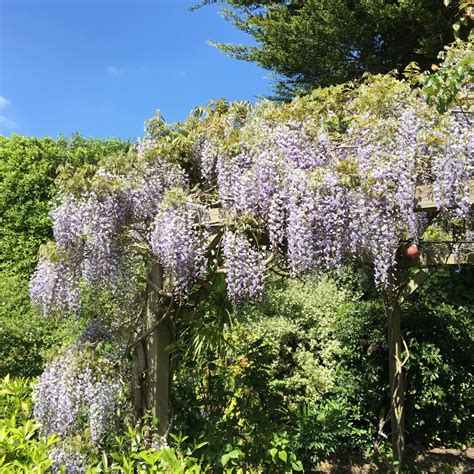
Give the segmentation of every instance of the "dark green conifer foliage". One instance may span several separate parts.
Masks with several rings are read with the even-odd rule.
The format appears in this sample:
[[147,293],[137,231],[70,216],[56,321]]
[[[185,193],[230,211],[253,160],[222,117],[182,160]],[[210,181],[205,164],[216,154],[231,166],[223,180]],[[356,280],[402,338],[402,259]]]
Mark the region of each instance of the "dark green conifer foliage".
[[[221,1],[207,0],[202,3],[226,3],[222,11],[225,19],[254,38],[254,45],[211,43],[234,58],[254,62],[275,74],[275,90],[279,98],[290,98],[296,94],[308,92],[315,87],[341,83],[360,77],[364,72],[385,73],[394,69],[403,70],[411,61],[416,61],[422,69],[427,69],[437,61],[437,54],[444,46],[454,40],[453,26],[460,12],[455,1],[445,7],[443,0],[235,0]],[[466,37],[470,25],[463,25],[460,37]]]

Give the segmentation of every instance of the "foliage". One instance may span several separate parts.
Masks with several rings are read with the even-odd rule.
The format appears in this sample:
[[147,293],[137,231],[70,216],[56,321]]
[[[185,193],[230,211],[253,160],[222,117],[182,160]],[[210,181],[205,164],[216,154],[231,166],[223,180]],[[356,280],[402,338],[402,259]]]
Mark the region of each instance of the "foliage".
[[[386,319],[383,308],[377,299],[361,300],[361,285],[354,282],[357,277],[352,274],[338,280],[346,282],[341,289],[329,278],[301,282],[284,280],[270,281],[261,302],[241,305],[233,316],[216,325],[217,315],[223,301],[215,294],[216,305],[205,306],[202,314],[187,323],[190,327],[181,346],[189,349],[182,353],[173,393],[174,426],[196,438],[209,441],[202,454],[214,466],[224,454],[235,451],[234,466],[270,466],[266,453],[271,448],[274,435],[286,432],[287,446],[308,470],[318,462],[356,452],[373,452],[375,444],[383,452],[385,440],[390,428],[384,421],[388,412],[387,386],[388,382]],[[402,328],[410,353],[407,371],[407,442],[410,449],[416,451],[435,446],[463,446],[472,440],[471,415],[474,401],[471,383],[472,375],[472,272],[466,267],[460,272],[441,270],[432,275],[414,302],[404,305],[402,313]],[[310,363],[300,357],[301,353],[311,356]],[[222,344],[215,343],[220,334]],[[358,289],[355,294],[346,287]]]
[[294,412],[298,406],[316,402],[333,387],[337,356],[341,351],[340,343],[334,336],[334,327],[351,305],[350,301],[351,297],[356,300],[357,296],[343,289],[338,289],[333,281],[324,277],[319,280],[311,279],[301,282],[280,280],[270,286],[263,301],[257,305],[248,304],[238,310],[238,317],[245,321],[245,330],[253,338],[267,341],[270,352],[276,356],[270,366],[274,379],[273,384],[277,390],[283,392],[286,403]]
[[292,442],[293,448],[305,462],[305,471],[309,471],[320,461],[340,456],[348,452],[363,451],[364,447],[362,434],[366,433],[362,430],[356,430],[354,426],[354,407],[349,406],[347,400],[339,396],[336,388],[321,401],[309,403],[301,406],[295,416],[294,427],[295,434]]
[[99,459],[88,468],[87,474],[120,472],[125,474],[139,472],[147,472],[189,474],[197,474],[209,472],[210,467],[203,462],[200,456],[201,448],[207,444],[205,442],[195,443],[190,443],[187,436],[170,434],[171,446],[162,441],[152,442],[151,448],[147,442],[149,424],[141,427],[129,428],[122,434],[116,436],[111,444]]
[[[428,69],[436,60],[437,52],[454,39],[454,33],[465,39],[470,26],[457,23],[458,3],[427,0],[408,2],[396,2],[385,0],[370,1],[328,0],[237,0],[217,1],[209,0],[201,3],[222,3],[228,6],[222,9],[223,17],[240,30],[250,35],[254,41],[249,45],[218,43],[211,43],[232,57],[253,62],[275,73],[275,89],[279,98],[288,98],[301,93],[307,93],[315,87],[341,83],[358,78],[365,72],[386,73],[394,69],[402,70],[413,60],[423,69]],[[454,23],[458,25],[455,32],[452,28]],[[467,15],[463,21],[469,23]]]
[[442,445],[467,446],[474,440],[474,433],[472,428],[474,401],[473,369],[474,365],[474,335],[472,324],[474,313],[473,306],[456,308],[448,304],[441,304],[433,309],[413,302],[411,308],[407,308],[403,322],[406,328],[406,338],[411,357],[407,370],[409,375],[407,391],[406,419],[411,421],[408,437],[412,444],[424,446],[437,444]]
[[39,376],[50,351],[56,346],[71,343],[71,338],[78,332],[79,321],[75,319],[51,318],[46,325],[44,318],[31,309],[28,291],[28,282],[22,274],[2,274],[0,280],[0,292],[2,299],[0,306],[0,377],[10,374],[21,377]]
[[[461,281],[455,274],[442,279],[426,284],[426,293],[421,293],[416,302],[406,304],[402,310],[402,329],[410,354],[407,370],[407,390],[405,403],[407,426],[407,442],[410,448],[415,450],[432,446],[468,445],[473,438],[471,416],[474,399],[472,385],[473,343],[472,322],[473,312],[472,307],[455,307],[444,302],[430,300],[443,286],[447,281],[460,285]],[[343,349],[335,385],[339,394],[353,410],[352,417],[356,435],[353,439],[356,445],[367,448],[377,438],[382,439],[377,432],[388,411],[388,401],[385,395],[388,382],[387,351],[385,340],[386,326],[383,308],[375,301],[358,304],[338,326],[336,333]],[[469,293],[472,280],[467,277],[464,291]],[[452,293],[448,292],[443,295],[449,302]]]
[[457,1],[449,0],[444,0],[444,5],[448,6],[454,3],[455,6],[457,6],[458,11],[457,15],[458,19],[453,25],[453,29],[456,40],[461,35],[463,31],[471,26],[471,21],[473,20],[474,14],[472,4],[469,0],[466,1],[462,0]]
[[48,458],[48,450],[56,443],[57,438],[53,435],[46,439],[39,435],[39,425],[32,417],[32,404],[31,399],[32,381],[21,378],[12,379],[6,375],[0,382],[0,470],[5,473],[25,473],[36,472],[43,473],[48,472],[52,463]]
[[473,111],[470,108],[473,90],[472,85],[474,81],[474,33],[471,33],[469,41],[465,43],[458,40],[449,48],[446,47],[444,51],[440,53],[439,58],[443,60],[440,68],[435,67],[435,72],[427,77],[424,82],[424,93],[427,99],[428,103],[433,104],[441,111],[445,111],[450,106],[455,105],[461,108],[461,112],[468,113]]
[[[261,303],[240,305],[232,320],[216,328],[216,332],[221,331],[222,346],[205,344],[211,337],[208,331],[201,333],[201,353],[196,353],[193,345],[184,355],[176,376],[174,396],[175,427],[197,438],[201,437],[210,443],[202,451],[213,465],[222,458],[231,463],[228,453],[237,450],[232,462],[239,467],[260,466],[264,469],[281,472],[301,460],[308,466],[328,456],[344,445],[351,433],[350,408],[334,399],[332,394],[337,373],[337,362],[341,347],[333,332],[339,320],[343,321],[346,313],[352,305],[348,300],[355,295],[344,289],[338,289],[334,282],[324,277],[319,281],[312,279],[302,282],[288,280],[274,281],[267,287]],[[205,328],[211,325],[220,306],[206,306],[202,316]],[[190,335],[198,339],[200,323],[191,323]],[[182,347],[187,346],[186,335]]]

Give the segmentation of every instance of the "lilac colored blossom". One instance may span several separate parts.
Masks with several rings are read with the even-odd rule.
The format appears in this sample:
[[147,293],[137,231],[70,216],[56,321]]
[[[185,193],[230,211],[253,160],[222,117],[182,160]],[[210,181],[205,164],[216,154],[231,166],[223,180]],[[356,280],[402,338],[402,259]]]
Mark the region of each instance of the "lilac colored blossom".
[[86,201],[80,201],[74,196],[64,196],[60,203],[55,206],[50,213],[50,215],[53,225],[53,233],[56,243],[70,253],[75,255],[82,250],[84,242],[83,237],[86,230],[84,224],[84,216],[90,213],[90,203]]
[[150,240],[153,253],[161,262],[167,276],[171,277],[175,293],[185,295],[191,283],[195,281],[197,277],[205,271],[207,263],[206,257],[208,233],[204,224],[207,216],[206,209],[202,206],[198,206],[190,202],[179,205],[170,205],[165,207],[157,214]]
[[281,152],[289,162],[291,162],[295,168],[306,170],[312,170],[327,165],[330,160],[330,152],[332,145],[326,133],[325,134],[322,130],[316,140],[308,134],[303,123],[291,122],[277,128],[273,132],[273,138],[275,141],[275,149]]
[[251,212],[254,208],[256,204],[256,196],[254,191],[251,187],[251,170],[254,159],[253,152],[245,146],[237,155],[230,157],[222,155],[218,155],[216,167],[219,195],[223,207],[227,209],[236,208],[243,212]]
[[156,166],[150,167],[144,170],[137,176],[130,177],[130,182],[128,193],[126,197],[129,207],[131,216],[130,217],[134,224],[139,225],[146,230],[160,208],[160,204],[166,191],[172,188],[178,188],[187,189],[187,184],[185,174],[183,169],[174,164],[165,162],[160,160]]
[[80,292],[77,281],[77,274],[71,270],[70,266],[66,260],[59,259],[54,261],[50,260],[42,259],[39,263],[33,276],[30,282],[30,297],[32,302],[37,305],[41,306],[44,317],[53,311],[64,310],[72,312],[76,312],[79,307]]
[[[52,211],[55,239],[77,269],[76,281],[80,278],[93,285],[105,283],[118,287],[123,283],[123,269],[132,248],[120,245],[120,238],[126,236],[127,242],[149,247],[174,282],[176,293],[185,294],[188,287],[205,269],[206,242],[204,233],[199,231],[199,202],[209,202],[207,196],[218,200],[224,216],[228,213],[239,219],[251,218],[265,231],[269,249],[285,252],[293,273],[338,269],[349,259],[369,258],[375,265],[375,281],[381,287],[389,285],[400,238],[417,240],[423,231],[422,219],[414,211],[416,185],[433,182],[435,198],[440,211],[446,216],[466,218],[469,210],[467,180],[472,179],[474,168],[474,133],[458,115],[441,115],[407,91],[400,92],[399,99],[375,112],[371,107],[361,107],[357,98],[347,103],[348,119],[336,133],[333,129],[335,111],[330,110],[302,118],[275,119],[273,113],[276,106],[265,104],[248,114],[229,113],[220,125],[219,134],[201,131],[191,146],[192,166],[198,166],[201,179],[192,184],[185,168],[156,156],[121,176],[110,176],[103,170],[100,175],[120,184],[99,192],[91,191],[82,196],[63,196],[60,205]],[[175,187],[183,189],[185,194],[192,189],[197,204],[180,206],[163,206],[162,201],[168,190]],[[241,236],[222,239],[227,246],[226,257],[231,262],[230,247],[243,254],[250,249]],[[147,136],[138,147],[142,157],[159,142],[160,137]],[[237,295],[235,288],[243,287],[244,296],[250,293],[247,284],[232,281],[234,273],[227,278],[234,299]],[[227,140],[235,135],[238,139],[227,148]],[[55,300],[53,296],[43,296],[45,303]]]
[[41,376],[34,390],[34,415],[42,425],[42,434],[46,436],[57,433],[60,438],[64,438],[75,435],[83,430],[85,423],[90,432],[90,439],[93,444],[100,445],[103,437],[109,426],[113,416],[115,404],[115,398],[118,388],[117,382],[110,378],[110,373],[104,373],[99,365],[92,366],[89,358],[85,357],[89,350],[78,345],[74,345],[62,355],[49,364]]
[[247,297],[259,297],[263,291],[265,274],[265,253],[261,250],[256,249],[245,235],[246,234],[226,231],[223,237],[222,247],[226,262],[227,272],[226,276],[227,286],[227,292],[231,300],[236,300]]
[[52,462],[52,472],[57,472],[59,473],[64,472],[67,474],[84,474],[90,465],[90,460],[86,454],[77,450],[77,447],[73,447],[66,443],[60,443],[51,446],[48,455],[49,458]]
[[447,131],[445,136],[440,137],[445,144],[441,153],[436,154],[433,160],[433,169],[435,178],[434,185],[434,192],[435,198],[438,208],[442,211],[447,211],[454,210],[456,217],[466,217],[470,209],[468,179],[472,179],[473,175],[473,169],[474,155],[472,147],[473,137],[474,133],[471,128],[467,128],[453,123]]
[[193,146],[192,153],[196,160],[198,161],[202,178],[204,182],[210,182],[215,173],[215,169],[219,152],[219,148],[216,143],[206,138],[197,139]]
[[139,156],[144,156],[147,152],[155,147],[156,147],[157,143],[154,139],[148,136],[145,136],[139,140],[136,149]]

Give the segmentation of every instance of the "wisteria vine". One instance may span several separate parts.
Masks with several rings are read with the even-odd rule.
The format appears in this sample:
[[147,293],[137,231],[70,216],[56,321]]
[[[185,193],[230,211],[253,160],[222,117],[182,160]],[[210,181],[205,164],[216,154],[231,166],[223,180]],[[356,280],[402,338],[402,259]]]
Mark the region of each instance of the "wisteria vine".
[[[125,262],[136,244],[147,247],[150,256],[161,263],[177,295],[186,295],[194,281],[217,265],[226,269],[228,294],[234,300],[260,294],[264,284],[262,248],[285,255],[293,274],[337,269],[352,259],[367,259],[373,262],[375,282],[380,287],[389,286],[399,240],[418,239],[422,230],[420,215],[414,211],[416,185],[431,183],[439,212],[461,219],[469,218],[468,180],[473,178],[473,130],[460,114],[439,114],[406,86],[391,78],[373,80],[385,80],[394,91],[382,99],[379,107],[360,106],[360,96],[346,101],[347,116],[342,122],[332,110],[317,113],[264,103],[246,110],[246,114],[236,114],[231,105],[216,123],[216,113],[186,131],[188,162],[164,157],[160,139],[172,143],[161,127],[159,136],[148,135],[139,143],[137,164],[124,172],[99,171],[95,183],[82,193],[65,192],[51,213],[56,243],[66,261],[41,261],[31,284],[32,300],[41,304],[45,314],[56,306],[77,309],[79,303],[78,283],[119,285],[128,279],[124,275]],[[220,241],[222,261],[209,260],[207,218],[211,207],[220,207],[223,237]],[[251,218],[263,242],[253,239],[239,222],[246,222]],[[176,191],[183,196],[181,203],[169,205],[166,196]],[[232,216],[231,227],[227,226],[227,216]],[[227,119],[239,115],[238,121]]]
[[99,322],[93,320],[73,345],[67,349],[65,353],[54,360],[42,374],[38,383],[35,387],[34,398],[35,402],[34,415],[42,423],[42,433],[47,436],[55,432],[63,437],[72,436],[83,428],[81,424],[86,423],[89,429],[91,442],[99,445],[111,419],[119,386],[118,381],[111,378],[114,356],[102,356],[100,362],[94,362],[92,349],[95,342],[104,338],[105,332]]
[[[373,266],[375,283],[381,290],[391,287],[400,241],[420,239],[427,221],[425,214],[415,212],[416,186],[431,183],[438,211],[445,219],[470,220],[469,182],[474,176],[474,131],[463,114],[441,113],[423,101],[420,94],[414,93],[409,85],[388,77],[379,77],[343,96],[339,104],[317,95],[281,106],[264,102],[254,107],[225,104],[209,110],[198,121],[195,117],[173,129],[162,124],[149,132],[129,155],[104,166],[91,178],[84,179],[81,186],[65,187],[51,212],[55,244],[40,260],[30,285],[31,300],[41,307],[44,315],[57,311],[80,312],[82,288],[126,288],[133,294],[138,266],[145,282],[152,264],[159,263],[168,282],[166,297],[183,303],[191,296],[194,284],[225,272],[227,293],[232,302],[263,295],[266,275],[276,262],[284,262],[292,275],[339,270],[349,261],[369,261]],[[35,391],[35,416],[41,421],[44,434],[57,433],[65,440],[87,425],[92,443],[99,445],[111,419],[117,387],[99,366],[89,364],[85,355],[99,328],[91,324],[77,343],[47,367]],[[51,453],[57,466],[70,466],[70,473],[87,461],[64,443]]]

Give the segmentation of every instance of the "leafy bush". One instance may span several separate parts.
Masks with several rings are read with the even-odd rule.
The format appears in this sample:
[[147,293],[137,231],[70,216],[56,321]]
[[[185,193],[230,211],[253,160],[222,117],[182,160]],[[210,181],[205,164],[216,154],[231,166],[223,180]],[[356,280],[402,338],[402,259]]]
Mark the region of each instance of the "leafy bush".
[[21,378],[12,379],[7,376],[0,380],[0,469],[2,473],[11,473],[48,472],[52,463],[48,458],[48,450],[57,440],[54,435],[46,439],[39,436],[39,425],[32,417],[32,410],[31,393],[33,384],[30,380]]
[[[342,349],[335,335],[336,326],[352,305],[348,301],[355,295],[347,290],[338,288],[332,279],[322,278],[302,282],[286,280],[275,281],[268,288],[262,301],[257,304],[246,304],[237,308],[232,321],[222,322],[223,298],[214,295],[214,301],[220,306],[208,307],[197,325],[209,323],[198,344],[190,344],[193,349],[187,352],[178,371],[174,397],[175,427],[196,438],[201,437],[210,443],[203,449],[206,457],[213,466],[223,460],[241,468],[258,467],[274,472],[282,472],[300,465],[298,459],[308,465],[326,457],[342,446],[350,432],[347,407],[327,399],[334,389],[337,373],[337,361]],[[212,337],[208,331],[213,317],[221,321]],[[224,345],[207,344],[220,331]],[[279,456],[280,447],[275,446],[277,438],[285,448],[286,464]],[[276,469],[275,462],[283,463]]]
[[111,444],[96,461],[87,469],[86,473],[107,473],[120,472],[125,474],[139,472],[150,472],[176,474],[198,474],[210,471],[210,466],[204,463],[199,456],[199,452],[206,443],[189,443],[187,436],[170,434],[172,445],[168,446],[165,441],[159,439],[150,445],[148,432],[150,428],[149,424],[141,427],[129,428],[122,434],[116,436]]
[[434,445],[462,447],[473,442],[474,438],[474,353],[473,308],[463,307],[456,308],[446,304],[431,308],[423,304],[413,303],[407,309],[404,315],[403,323],[406,329],[406,338],[410,353],[408,372],[406,415],[408,422],[408,441],[417,447]]
[[442,61],[441,68],[435,68],[436,72],[427,76],[424,80],[423,92],[427,100],[430,105],[435,105],[439,111],[444,111],[449,107],[454,105],[460,107],[466,106],[469,111],[469,96],[472,90],[472,83],[474,79],[474,54],[473,50],[474,40],[474,33],[471,32],[469,40],[465,42],[458,40],[446,47],[438,56]]
[[[407,436],[407,442],[412,449],[423,449],[432,446],[460,446],[473,442],[472,415],[474,404],[473,372],[474,362],[474,340],[472,327],[473,307],[454,306],[440,303],[436,277],[413,301],[402,307],[402,329],[410,354],[407,370],[407,390],[405,403]],[[388,348],[386,344],[386,324],[383,309],[377,301],[359,303],[355,309],[348,313],[337,329],[338,337],[343,348],[335,386],[352,410],[351,417],[354,429],[353,445],[367,449],[376,438],[379,425],[388,412]],[[449,291],[450,285],[445,285],[445,297],[449,300],[452,292],[457,293],[459,288]],[[438,278],[450,280],[445,271]],[[430,298],[435,293],[435,304],[430,304]],[[389,432],[389,425],[384,430]]]
[[[204,457],[213,465],[219,465],[220,458],[236,466],[259,466],[271,470],[271,461],[268,456],[275,434],[287,432],[288,448],[309,469],[322,459],[342,457],[347,451],[372,452],[375,439],[384,440],[378,433],[389,407],[387,327],[384,309],[364,280],[350,272],[337,284],[328,277],[303,283],[294,281],[273,281],[260,303],[240,306],[233,314],[224,295],[217,293],[199,316],[192,318],[188,350],[181,354],[181,362],[174,391],[174,426],[193,437],[205,439],[209,444],[203,448]],[[407,442],[412,449],[423,449],[432,445],[457,446],[472,441],[472,414],[474,403],[472,376],[474,347],[472,327],[472,270],[464,267],[461,272],[446,270],[437,271],[411,300],[402,307],[402,329],[410,351],[407,376],[406,414]],[[388,435],[390,428],[387,423],[382,430]],[[361,293],[370,299],[358,298]],[[227,458],[232,451],[234,458]]]
[[69,343],[72,335],[77,332],[79,321],[75,320],[63,321],[56,318],[45,319],[32,310],[29,299],[28,290],[28,282],[22,274],[4,275],[0,279],[0,293],[2,297],[0,304],[0,378],[10,373],[20,377],[28,377],[37,376],[42,372],[45,360],[49,351],[57,345]]

